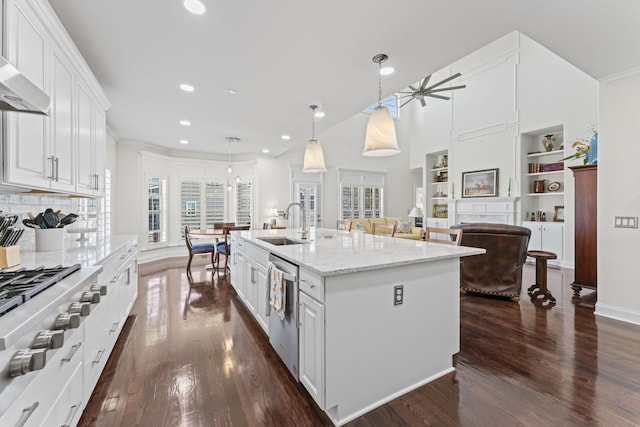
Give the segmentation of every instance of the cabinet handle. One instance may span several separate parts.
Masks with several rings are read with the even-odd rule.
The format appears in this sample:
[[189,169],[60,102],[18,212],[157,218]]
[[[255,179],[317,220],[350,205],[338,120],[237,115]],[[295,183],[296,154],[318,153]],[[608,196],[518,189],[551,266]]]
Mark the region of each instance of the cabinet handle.
[[39,406],[39,401],[36,401],[29,407],[23,409],[21,417],[15,425],[15,427],[21,427],[25,425],[25,424],[38,406]]
[[99,174],[95,174],[94,177],[95,175],[95,188],[94,188],[97,192],[99,189]]
[[113,333],[116,332],[119,324],[119,322],[115,322],[112,326],[112,327],[109,331],[109,333]]
[[105,352],[105,349],[103,349],[98,351],[97,358],[91,362],[93,363],[91,364],[98,364],[100,361]]
[[126,271],[126,274],[127,276],[125,284],[128,285],[132,284],[131,283],[131,269],[129,266]]
[[49,160],[51,160],[51,175],[47,177],[51,180],[55,180],[55,157],[53,156],[46,158]]
[[82,344],[82,342],[80,342],[77,344],[72,346],[71,350],[68,356],[64,358],[61,359],[62,362],[70,362],[73,357]]
[[315,284],[313,284],[303,279],[299,279],[299,281],[304,283],[310,287],[311,289],[315,288]]
[[79,401],[79,402],[71,406],[70,410],[71,410],[70,414],[65,423],[60,426],[62,427],[70,427],[73,419],[74,419],[81,405],[82,401]]
[[55,181],[58,182],[59,180],[59,157],[55,157]]

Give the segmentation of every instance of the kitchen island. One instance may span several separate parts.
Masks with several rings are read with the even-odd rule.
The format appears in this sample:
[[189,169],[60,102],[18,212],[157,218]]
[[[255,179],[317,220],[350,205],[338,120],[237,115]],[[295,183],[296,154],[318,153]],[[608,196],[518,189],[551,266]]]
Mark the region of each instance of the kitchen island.
[[265,319],[266,289],[266,265],[271,254],[298,266],[299,302],[299,379],[319,406],[336,425],[342,425],[387,402],[454,370],[453,358],[459,351],[459,257],[483,254],[483,249],[462,247],[359,233],[320,229],[312,231],[307,241],[300,240],[297,233],[291,230],[251,230],[232,233],[231,282],[245,304],[265,331],[269,334],[268,323]]

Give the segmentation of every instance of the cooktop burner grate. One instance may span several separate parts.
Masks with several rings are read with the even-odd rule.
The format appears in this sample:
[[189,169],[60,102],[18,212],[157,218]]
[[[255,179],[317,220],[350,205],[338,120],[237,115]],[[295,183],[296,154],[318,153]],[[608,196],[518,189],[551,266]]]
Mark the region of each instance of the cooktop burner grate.
[[25,302],[44,290],[48,288],[81,268],[81,264],[75,264],[68,267],[58,266],[51,268],[38,267],[32,270],[22,269],[14,271],[6,271],[0,270],[0,316],[19,305]]

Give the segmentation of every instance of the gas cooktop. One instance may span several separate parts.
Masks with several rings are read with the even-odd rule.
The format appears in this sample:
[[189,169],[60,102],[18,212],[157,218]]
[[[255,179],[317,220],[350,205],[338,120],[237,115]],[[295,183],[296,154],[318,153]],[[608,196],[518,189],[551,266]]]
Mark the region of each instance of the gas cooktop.
[[13,271],[8,271],[0,270],[0,317],[4,314],[19,305],[24,303],[38,294],[81,268],[81,264],[75,264],[68,267],[58,266],[51,268],[39,267],[31,270],[25,268]]

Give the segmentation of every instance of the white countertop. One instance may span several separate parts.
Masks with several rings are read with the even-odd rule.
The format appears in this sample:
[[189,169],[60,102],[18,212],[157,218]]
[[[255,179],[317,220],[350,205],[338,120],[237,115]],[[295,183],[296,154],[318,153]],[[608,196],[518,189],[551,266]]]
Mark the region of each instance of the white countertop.
[[40,266],[51,267],[58,265],[69,266],[79,262],[83,268],[101,264],[105,258],[117,251],[137,236],[131,235],[121,235],[101,236],[96,233],[91,233],[87,235],[88,239],[86,242],[77,242],[78,234],[65,233],[64,242],[64,250],[60,251],[56,251],[36,252],[33,239],[25,239],[19,243],[21,263],[18,265],[7,270],[13,270],[21,268],[35,268]]
[[[295,230],[287,229],[283,230],[262,230],[232,231],[252,243],[272,253],[324,276],[328,276],[402,265],[428,262],[486,253],[484,249],[450,245],[353,232],[346,232],[329,229],[312,229],[308,241],[300,240],[300,233]],[[285,236],[295,240],[307,242],[302,244],[277,246],[258,239],[273,236]]]

